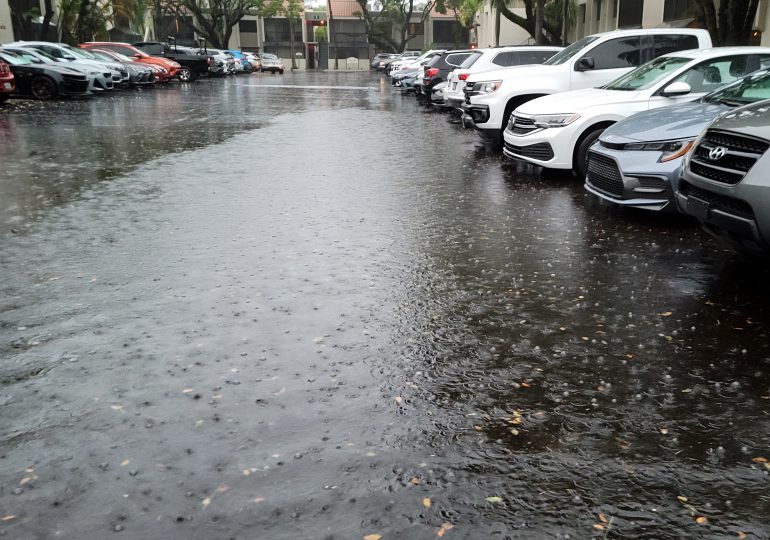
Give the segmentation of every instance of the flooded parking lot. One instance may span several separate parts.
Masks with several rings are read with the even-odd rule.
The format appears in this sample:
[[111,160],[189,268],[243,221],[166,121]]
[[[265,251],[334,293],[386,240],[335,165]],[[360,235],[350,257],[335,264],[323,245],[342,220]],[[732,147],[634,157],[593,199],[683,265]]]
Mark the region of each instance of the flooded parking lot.
[[215,80],[54,104],[14,102],[0,112],[0,533],[10,538],[378,539],[479,538],[768,538],[770,534],[768,272],[725,251],[687,220],[598,206],[572,176],[549,175],[479,151],[476,136],[393,90],[383,78],[367,73],[290,73]]

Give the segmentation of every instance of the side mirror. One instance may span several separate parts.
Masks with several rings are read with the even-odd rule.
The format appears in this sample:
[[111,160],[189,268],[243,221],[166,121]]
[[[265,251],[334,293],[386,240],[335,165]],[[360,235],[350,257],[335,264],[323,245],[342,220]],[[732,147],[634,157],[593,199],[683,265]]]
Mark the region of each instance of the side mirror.
[[587,71],[595,69],[595,63],[593,57],[587,56],[581,58],[576,62],[575,69],[577,71]]
[[678,81],[670,84],[661,91],[661,95],[665,97],[672,97],[685,95],[689,94],[692,90],[691,86],[687,83],[682,81]]
[[142,55],[138,53],[133,56],[133,57],[137,59],[141,59],[142,57]]

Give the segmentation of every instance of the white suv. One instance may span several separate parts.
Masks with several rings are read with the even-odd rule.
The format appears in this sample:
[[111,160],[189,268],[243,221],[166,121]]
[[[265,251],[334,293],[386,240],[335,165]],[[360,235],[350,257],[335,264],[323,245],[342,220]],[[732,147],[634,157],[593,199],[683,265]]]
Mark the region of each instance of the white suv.
[[539,66],[518,66],[475,74],[467,77],[465,91],[466,99],[463,110],[483,138],[499,147],[502,141],[502,133],[512,111],[524,103],[538,97],[576,89],[596,87],[608,83],[636,67],[663,54],[689,49],[710,48],[712,44],[708,31],[701,29],[646,29],[620,30],[587,36],[567,47]]
[[478,54],[468,59],[458,68],[449,74],[447,81],[447,86],[444,93],[447,107],[460,108],[465,98],[463,91],[466,79],[472,74],[507,67],[534,64],[541,64],[562,49],[561,47],[549,46],[505,46],[487,49],[479,49]]
[[585,178],[588,150],[604,130],[614,123],[638,112],[692,101],[765,65],[770,64],[770,47],[723,47],[718,48],[677,52],[659,57],[602,87],[571,91],[535,99],[524,104],[515,110],[504,133],[504,153],[509,157],[526,161],[548,168],[574,170],[581,179]]

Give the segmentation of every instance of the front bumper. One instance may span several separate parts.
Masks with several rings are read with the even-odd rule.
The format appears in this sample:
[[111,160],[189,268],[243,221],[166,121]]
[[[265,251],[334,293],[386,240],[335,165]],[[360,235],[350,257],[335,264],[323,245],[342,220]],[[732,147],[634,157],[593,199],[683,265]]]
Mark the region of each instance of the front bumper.
[[558,128],[538,129],[523,136],[516,135],[508,129],[503,132],[505,155],[513,159],[522,160],[542,167],[554,169],[573,169],[573,156],[577,135],[581,129],[579,120],[568,126]]
[[682,158],[660,163],[656,160],[661,156],[661,152],[610,149],[595,143],[589,151],[588,171],[584,186],[586,190],[604,200],[618,205],[657,211],[678,212],[674,194],[677,186]]

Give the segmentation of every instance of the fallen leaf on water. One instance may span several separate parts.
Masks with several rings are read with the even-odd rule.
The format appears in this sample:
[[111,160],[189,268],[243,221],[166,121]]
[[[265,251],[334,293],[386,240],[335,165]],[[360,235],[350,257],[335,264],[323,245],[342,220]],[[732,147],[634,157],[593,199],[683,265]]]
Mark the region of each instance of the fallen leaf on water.
[[400,396],[395,396],[394,399],[395,402],[399,404],[402,402],[402,397]]
[[764,457],[756,457],[751,459],[753,460],[751,461],[758,463],[767,463],[768,461],[768,459]]
[[121,405],[111,405],[111,409],[117,411],[124,412],[123,407],[125,406]]
[[211,502],[211,497],[207,497],[202,500],[202,505],[205,509]]
[[426,497],[427,498],[423,498],[422,503],[425,508],[429,508],[432,506],[432,502],[430,498]]
[[585,336],[584,336],[580,338],[584,341],[589,341],[589,338]]
[[383,537],[379,534],[375,534],[370,534],[363,536],[364,540],[379,540]]
[[197,422],[196,420],[195,426],[198,427],[202,426],[204,423],[204,421],[202,420],[198,420]]
[[503,498],[499,496],[487,496],[485,500],[490,503],[493,504],[499,504],[503,503]]
[[482,426],[478,425],[474,425],[473,428],[474,430],[478,431],[482,431]]
[[704,524],[707,522],[707,518],[703,516],[699,516],[694,520],[699,524]]
[[518,430],[514,428],[510,430],[511,434],[516,435],[514,436],[519,435],[519,430]]
[[193,392],[193,389],[191,388],[186,388],[182,390],[182,393],[186,393],[185,394]]
[[668,428],[660,428],[659,430],[661,434],[665,435],[668,434],[669,431]]
[[454,527],[455,526],[450,523],[443,523],[441,527],[436,533],[438,537],[443,537],[447,531],[448,531],[454,528]]
[[739,531],[738,534],[738,538],[741,539],[745,539],[747,537],[746,534],[741,531]]
[[658,314],[661,316],[667,317],[672,315],[673,313],[671,311],[667,311],[662,313]]
[[287,388],[283,387],[278,391],[273,394],[276,395],[283,395],[281,394],[285,393],[286,389]]
[[123,467],[128,466],[126,465],[130,464],[130,460],[126,459],[122,461],[120,465]]
[[604,525],[597,523],[593,525],[594,528],[598,530],[604,530]]
[[415,477],[413,477],[410,481],[411,484],[416,486],[421,484],[421,480],[419,478]]
[[32,479],[33,478],[28,476],[23,478],[22,478],[19,483],[20,485],[24,485],[31,481]]
[[223,493],[229,490],[229,488],[227,485],[223,484],[222,483],[215,491],[215,493]]
[[7,515],[1,518],[3,522],[7,522],[12,520],[16,518],[16,516],[14,515]]
[[255,497],[254,502],[258,504],[259,504],[265,501],[265,498],[263,497]]
[[680,502],[684,503],[688,502],[689,499],[685,496],[680,496],[682,495],[676,497]]
[[34,471],[34,469],[32,468],[29,468],[25,469],[25,472],[28,473],[33,473]]
[[509,420],[508,422],[512,424],[517,425],[521,424],[522,422],[521,418],[517,417]]
[[607,523],[608,521],[606,517],[603,513],[600,513],[598,516],[599,521],[604,522],[602,523]]
[[243,475],[248,476],[252,474],[252,471],[249,469],[244,469],[243,471]]
[[366,453],[367,458],[368,457],[375,457],[376,455],[376,453],[372,451],[370,451]]
[[529,388],[531,385],[529,383],[523,382],[521,384],[522,387]]

